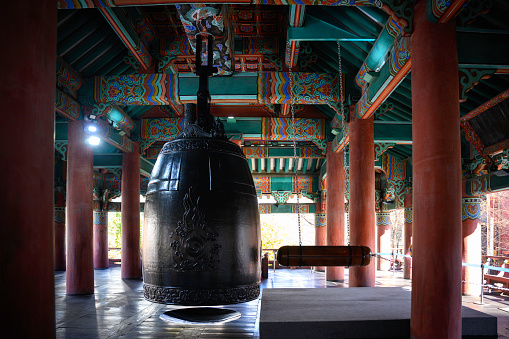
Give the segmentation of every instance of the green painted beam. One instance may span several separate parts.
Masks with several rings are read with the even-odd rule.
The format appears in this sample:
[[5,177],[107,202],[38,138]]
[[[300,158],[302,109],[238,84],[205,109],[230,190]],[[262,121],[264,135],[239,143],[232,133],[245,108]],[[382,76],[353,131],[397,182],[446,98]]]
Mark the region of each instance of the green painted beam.
[[138,35],[134,28],[134,25],[121,9],[113,8],[99,8],[100,12],[118,36],[128,50],[129,50],[139,63],[141,67],[146,70],[150,69],[153,63],[153,59],[149,52],[147,47],[142,39]]
[[287,40],[294,41],[370,41],[375,41],[376,37],[370,36],[358,36],[325,22],[311,16],[307,16],[305,23],[302,27],[288,27],[287,32]]
[[240,133],[245,134],[261,134],[262,124],[261,126],[262,118],[250,118],[249,120],[237,119],[235,123],[226,123],[226,119],[220,119],[224,122],[225,130],[226,134],[236,134]]
[[256,159],[256,171],[259,173],[261,173],[261,159]]
[[317,159],[312,159],[311,167],[311,171],[313,172],[317,169],[316,168],[318,161]]
[[509,31],[496,31],[492,30],[482,31],[476,31],[466,28],[464,29],[457,29],[456,39],[457,43],[458,58],[459,68],[484,68],[509,69],[509,43],[503,43],[509,41]]
[[[270,208],[271,214],[274,213],[278,213],[276,214],[283,213],[292,213],[297,214],[294,212],[292,212],[292,206],[297,205],[295,204],[282,204],[277,206],[274,204],[259,204],[262,205],[268,205],[272,206]],[[312,203],[308,204],[303,203],[299,205],[303,206],[308,205],[309,207],[309,213],[316,213],[316,204]]]
[[106,154],[102,153],[104,154],[94,154],[93,159],[93,167],[96,168],[122,168],[122,153],[114,153]]
[[375,121],[374,126],[374,136],[375,142],[389,142],[412,143],[412,123],[398,122],[392,123]]
[[280,159],[278,158],[276,158],[275,163],[275,171],[276,173],[280,173]]
[[[493,173],[470,179],[465,182],[466,192],[468,196],[477,196],[509,189],[509,175],[508,170],[500,170]],[[477,192],[475,188],[479,189]]]
[[284,172],[287,173],[289,172],[289,158],[284,159],[285,163],[284,164]]
[[145,176],[150,177],[151,174],[154,166],[154,164],[148,160],[141,156],[140,159],[140,173]]
[[309,159],[307,158],[306,158],[303,160],[302,173],[306,174],[307,170],[308,164]]
[[[258,78],[256,73],[241,73],[228,77],[213,77],[209,78],[209,90],[211,97],[224,95],[251,98],[253,95],[256,96],[258,88]],[[193,74],[181,74],[179,77],[179,95],[181,100],[196,100],[196,95],[199,84],[199,78]]]

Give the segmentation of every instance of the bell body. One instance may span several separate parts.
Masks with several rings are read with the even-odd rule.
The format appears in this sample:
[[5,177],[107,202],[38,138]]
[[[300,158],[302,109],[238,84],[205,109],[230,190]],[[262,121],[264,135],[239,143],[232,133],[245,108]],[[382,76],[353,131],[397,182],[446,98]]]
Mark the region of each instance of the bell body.
[[160,303],[184,305],[223,305],[249,301],[258,298],[260,289],[260,263],[261,241],[258,204],[252,177],[245,156],[239,147],[230,141],[205,138],[187,138],[174,140],[165,144],[154,167],[148,186],[145,205],[142,253],[143,265],[144,295],[147,300]]
[[282,246],[277,253],[277,259],[280,264],[284,266],[365,266],[370,264],[371,260],[371,251],[369,247],[363,246]]

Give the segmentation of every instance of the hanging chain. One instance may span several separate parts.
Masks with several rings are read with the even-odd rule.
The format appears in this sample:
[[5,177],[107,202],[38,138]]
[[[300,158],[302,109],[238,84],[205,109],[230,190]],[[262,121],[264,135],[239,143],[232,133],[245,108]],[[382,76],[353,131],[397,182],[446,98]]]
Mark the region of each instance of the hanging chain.
[[[346,135],[346,124],[347,124],[345,111],[344,108],[344,100],[343,79],[342,70],[341,49],[341,45],[339,40],[337,40],[338,54],[338,67],[340,86],[340,107],[342,115],[342,134],[344,139]],[[348,179],[347,169],[348,169],[347,163],[347,159],[346,144],[343,149],[343,157],[344,165],[343,163],[344,171],[344,181],[345,189],[349,180]],[[350,246],[350,229],[349,216],[349,212],[348,212],[346,220],[348,246]]]
[[298,168],[297,148],[296,139],[296,133],[295,112],[295,108],[293,94],[293,73],[291,68],[289,73],[290,77],[290,104],[292,119],[292,134],[294,157],[294,165],[293,167],[296,186],[297,210],[298,234],[299,246],[302,246],[301,226],[300,205],[299,193],[300,191],[300,185],[297,174]]

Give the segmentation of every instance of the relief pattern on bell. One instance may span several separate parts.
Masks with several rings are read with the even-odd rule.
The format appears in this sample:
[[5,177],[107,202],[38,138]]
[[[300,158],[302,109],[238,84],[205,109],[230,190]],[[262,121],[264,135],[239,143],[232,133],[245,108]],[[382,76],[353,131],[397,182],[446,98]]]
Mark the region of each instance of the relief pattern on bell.
[[221,245],[215,242],[219,234],[208,227],[203,213],[200,209],[199,204],[200,197],[193,198],[193,187],[190,187],[188,192],[184,197],[183,203],[185,208],[183,219],[179,221],[174,231],[169,234],[172,239],[171,246],[174,251],[175,264],[174,268],[179,272],[193,271],[214,271],[216,268],[215,264],[220,261],[219,257],[220,253]]

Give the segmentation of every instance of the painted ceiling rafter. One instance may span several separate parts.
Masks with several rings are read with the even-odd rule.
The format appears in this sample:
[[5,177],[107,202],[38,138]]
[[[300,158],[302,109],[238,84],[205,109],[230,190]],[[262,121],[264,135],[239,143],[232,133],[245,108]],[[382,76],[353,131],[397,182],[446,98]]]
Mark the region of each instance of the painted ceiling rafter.
[[[285,59],[285,63],[288,68],[292,69],[297,64],[299,53],[300,45],[300,41],[293,41],[287,40],[286,44]],[[304,23],[305,18],[305,10],[307,8],[303,5],[291,5],[289,8],[289,23],[290,27],[302,27]]]
[[465,133],[465,138],[476,150],[479,155],[486,160],[486,164],[490,165],[493,161],[490,156],[493,153],[509,147],[507,140],[491,145],[485,145],[475,128],[471,125],[471,120],[478,117],[509,98],[509,89],[508,89],[484,103],[460,119],[460,123],[461,127]]
[[143,69],[147,71],[152,68],[154,62],[152,56],[151,56],[145,43],[137,34],[134,27],[131,27],[130,22],[120,10],[115,10],[109,7],[100,7],[99,9],[101,13],[137,61]]

